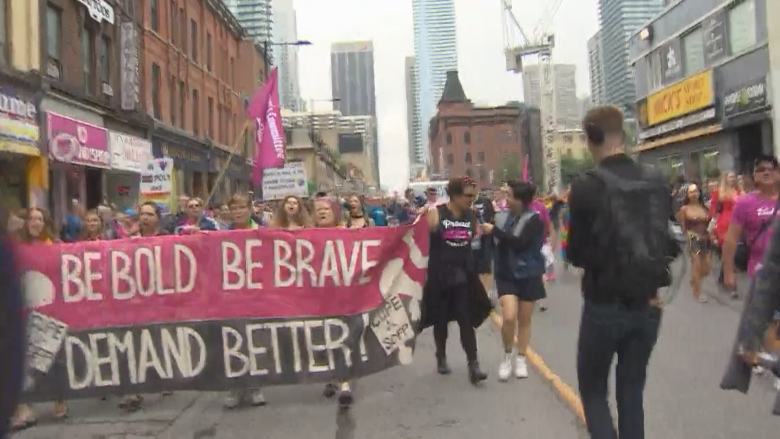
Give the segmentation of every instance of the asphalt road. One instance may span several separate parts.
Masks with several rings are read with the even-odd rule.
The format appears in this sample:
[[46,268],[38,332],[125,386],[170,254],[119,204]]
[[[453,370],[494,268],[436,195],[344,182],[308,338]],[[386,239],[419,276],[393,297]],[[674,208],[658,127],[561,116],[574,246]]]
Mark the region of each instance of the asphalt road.
[[460,347],[455,326],[451,332],[455,337],[450,340],[450,358],[454,373],[446,377],[436,375],[431,332],[427,331],[420,337],[414,363],[365,378],[355,385],[356,402],[350,410],[339,410],[336,401],[324,399],[321,385],[310,385],[270,388],[265,391],[268,406],[227,411],[222,409],[220,395],[212,393],[179,392],[169,397],[148,395],[146,409],[134,414],[121,413],[115,406],[115,400],[105,401],[87,400],[70,402],[70,415],[67,421],[56,423],[47,418],[51,405],[45,404],[35,406],[42,420],[39,425],[15,435],[14,439],[152,439],[219,438],[306,439],[310,438],[365,439],[469,439],[491,435],[545,439],[579,438],[583,431],[575,414],[557,397],[550,384],[535,374],[523,381],[497,382],[496,369],[501,355],[498,334],[488,320],[479,331],[480,356],[484,367],[490,372],[490,379],[476,389],[467,380],[465,358]]

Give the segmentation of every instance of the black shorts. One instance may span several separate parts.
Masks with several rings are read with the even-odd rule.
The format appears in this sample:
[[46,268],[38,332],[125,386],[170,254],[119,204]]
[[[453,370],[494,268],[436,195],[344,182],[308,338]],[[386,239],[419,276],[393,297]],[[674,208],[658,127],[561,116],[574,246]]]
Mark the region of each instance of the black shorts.
[[508,281],[509,280],[496,279],[497,292],[499,297],[506,295],[515,295],[520,301],[533,302],[546,298],[546,292],[542,276],[538,276],[525,279]]

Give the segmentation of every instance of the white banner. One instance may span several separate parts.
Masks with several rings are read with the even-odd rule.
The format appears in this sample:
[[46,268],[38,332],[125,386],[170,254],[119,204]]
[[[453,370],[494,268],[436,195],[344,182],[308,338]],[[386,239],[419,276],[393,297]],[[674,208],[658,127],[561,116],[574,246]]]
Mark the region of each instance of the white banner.
[[141,174],[140,188],[139,193],[144,196],[153,196],[157,197],[170,195],[172,191],[172,177],[174,166],[173,159],[169,158],[154,159],[147,162]]
[[151,142],[145,139],[117,132],[109,131],[109,149],[111,153],[111,163],[113,169],[137,173],[141,173],[145,164],[153,159]]
[[263,195],[263,200],[280,200],[289,195],[297,196],[302,198],[308,196],[308,188],[306,171],[303,162],[294,162],[290,163],[286,163],[284,168],[270,168],[264,170],[262,185]]

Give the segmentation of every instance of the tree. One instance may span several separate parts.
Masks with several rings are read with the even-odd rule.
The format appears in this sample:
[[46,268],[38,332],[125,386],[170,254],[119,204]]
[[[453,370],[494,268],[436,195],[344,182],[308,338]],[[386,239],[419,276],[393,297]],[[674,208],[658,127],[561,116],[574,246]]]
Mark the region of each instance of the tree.
[[592,168],[595,164],[593,159],[589,152],[582,157],[576,157],[570,151],[561,156],[561,177],[563,185],[568,185],[579,172]]
[[520,169],[522,164],[518,154],[513,154],[505,153],[503,157],[502,164],[499,177],[501,181],[506,182],[512,180],[518,180],[522,177]]

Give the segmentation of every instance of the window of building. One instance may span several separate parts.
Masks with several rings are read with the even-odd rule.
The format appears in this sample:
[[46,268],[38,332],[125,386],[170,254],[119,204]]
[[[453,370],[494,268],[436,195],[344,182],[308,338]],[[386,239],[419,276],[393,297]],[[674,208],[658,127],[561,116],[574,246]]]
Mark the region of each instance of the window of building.
[[480,151],[477,154],[477,163],[480,164],[484,164],[485,159],[485,155],[484,152]]
[[487,171],[483,168],[480,168],[479,171],[479,178],[480,182],[484,182],[488,179],[488,175]]
[[569,144],[573,143],[573,137],[574,136],[566,134],[568,135],[564,135],[564,143]]
[[217,134],[217,138],[220,143],[225,143],[223,126],[225,117],[223,108],[221,104],[218,104],[217,113],[218,123]]
[[62,23],[61,14],[61,10],[50,4],[49,3],[47,10],[47,28],[46,32],[47,42],[47,53],[48,57],[56,61],[60,61],[61,47]]
[[136,9],[135,8],[135,4],[137,0],[124,0],[124,3],[123,1],[125,11],[129,17],[135,18],[136,14],[135,13]]
[[185,104],[187,93],[186,95],[186,90],[184,81],[179,81],[179,106],[180,122],[180,126],[182,129],[186,129],[186,112],[185,114],[186,102]]
[[729,43],[732,54],[738,54],[749,48],[753,47],[756,43],[757,38],[756,31],[756,16],[754,0],[744,0],[739,2],[728,11],[728,31]]
[[212,73],[212,38],[210,33],[206,31],[206,46],[207,44],[206,50],[207,48],[206,58],[207,70]]
[[712,147],[700,151],[699,158],[698,169],[700,174],[698,180],[703,181],[714,179],[720,177],[720,171],[718,165],[718,157],[719,153],[716,147]]
[[179,42],[181,50],[185,55],[188,53],[187,48],[188,50],[187,37],[187,18],[183,7],[179,9],[179,28],[180,38]]
[[448,153],[450,154],[447,154],[447,164],[449,165],[453,165],[454,163],[454,156],[452,153]]
[[200,132],[199,131],[199,94],[198,90],[193,89],[192,94],[192,110],[193,108],[192,114],[193,114],[192,118],[193,132],[195,136],[199,136]]
[[683,174],[683,163],[681,155],[673,155],[664,157],[658,159],[657,163],[657,167],[659,171],[663,173],[671,181],[675,179],[679,175]]
[[84,86],[87,94],[93,94],[95,90],[94,83],[94,66],[93,68],[94,54],[93,48],[94,40],[94,34],[87,21],[85,21],[85,26],[82,33],[81,40],[82,63],[83,69]]
[[655,51],[646,58],[647,62],[647,70],[649,91],[653,91],[659,89],[663,83],[663,77],[662,73],[663,69],[660,51]]
[[177,14],[177,10],[175,0],[170,0],[170,15],[169,19],[170,23],[169,39],[171,44],[175,46],[178,35],[177,25],[178,21]]
[[111,72],[110,68],[111,62],[111,42],[108,37],[104,36],[100,38],[98,57],[98,69],[100,77],[101,83],[111,84],[110,76]]
[[234,57],[230,57],[229,70],[228,74],[229,78],[229,83],[231,87],[235,88],[234,67],[235,62],[235,58]]
[[214,139],[214,101],[212,97],[207,97],[207,126],[206,133],[209,138]]
[[192,61],[196,63],[198,62],[198,34],[197,23],[193,20],[191,20],[191,38],[190,36],[191,55]]
[[466,152],[465,157],[465,163],[470,165],[471,163],[472,165],[472,156],[470,152]]
[[470,132],[466,131],[464,134],[464,143],[466,144],[470,144],[471,142],[471,136]]
[[175,76],[171,76],[169,84],[169,107],[170,121],[172,126],[176,126],[176,112],[176,86],[177,82]]
[[698,27],[682,38],[684,57],[684,67],[687,76],[704,69],[705,65],[704,54],[704,45],[703,32],[701,27]]
[[152,88],[151,86],[152,97],[153,117],[156,119],[161,120],[161,104],[160,100],[161,88],[161,73],[160,66],[153,62],[152,67]]
[[150,0],[150,24],[153,31],[159,32],[159,7],[158,0]]
[[466,170],[466,174],[469,178],[473,178],[473,172],[471,168],[469,168]]
[[446,143],[447,145],[451,145],[452,143],[452,135],[451,133],[447,133],[446,136]]
[[7,8],[7,0],[0,0],[0,65],[5,65],[7,62],[8,51],[7,44],[8,37],[7,32],[8,32],[7,25],[7,16],[6,12]]

